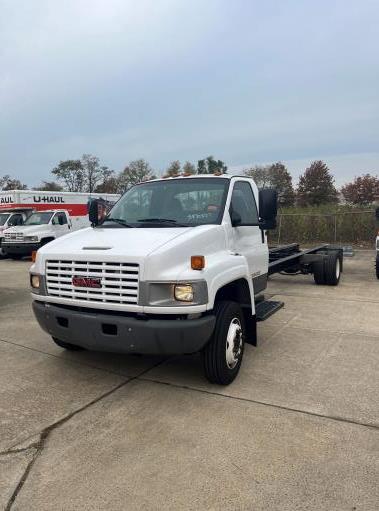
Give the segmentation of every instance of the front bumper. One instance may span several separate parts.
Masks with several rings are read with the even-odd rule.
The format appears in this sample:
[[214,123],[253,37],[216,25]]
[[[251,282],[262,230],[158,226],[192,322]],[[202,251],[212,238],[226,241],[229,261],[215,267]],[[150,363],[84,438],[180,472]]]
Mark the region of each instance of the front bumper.
[[90,350],[123,353],[131,353],[161,355],[185,354],[194,353],[202,349],[209,340],[215,327],[215,316],[209,315],[194,319],[139,319],[135,317],[112,314],[105,314],[98,311],[83,311],[56,306],[35,300],[32,305],[34,313],[41,328],[53,337],[65,342],[83,347]]
[[41,242],[35,243],[11,243],[3,241],[1,247],[3,251],[7,254],[12,255],[12,254],[19,255],[31,255],[33,251],[37,251],[41,246]]

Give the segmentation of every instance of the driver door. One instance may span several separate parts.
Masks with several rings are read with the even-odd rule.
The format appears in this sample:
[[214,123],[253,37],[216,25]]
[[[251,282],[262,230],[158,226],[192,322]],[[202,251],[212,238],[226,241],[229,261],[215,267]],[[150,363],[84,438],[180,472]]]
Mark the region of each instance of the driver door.
[[52,221],[51,223],[56,237],[62,236],[63,235],[69,232],[69,229],[66,214],[62,212],[58,212],[53,216]]
[[261,292],[266,286],[267,280],[268,258],[268,253],[266,237],[258,226],[259,220],[258,210],[256,200],[253,189],[249,181],[240,180],[235,182],[232,194],[230,206],[230,214],[235,213],[240,219],[239,225],[232,228],[232,250],[244,256],[247,262],[250,276],[253,281],[255,294]]

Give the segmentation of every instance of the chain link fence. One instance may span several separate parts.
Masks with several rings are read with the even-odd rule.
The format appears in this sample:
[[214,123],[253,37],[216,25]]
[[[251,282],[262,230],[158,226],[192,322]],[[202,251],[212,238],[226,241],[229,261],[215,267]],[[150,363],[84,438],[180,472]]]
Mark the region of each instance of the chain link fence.
[[303,244],[316,243],[314,242],[360,245],[369,247],[373,245],[378,228],[374,210],[360,210],[358,211],[352,211],[338,212],[329,214],[321,213],[282,213],[278,214],[277,228],[270,232],[270,244],[283,244],[297,242]]

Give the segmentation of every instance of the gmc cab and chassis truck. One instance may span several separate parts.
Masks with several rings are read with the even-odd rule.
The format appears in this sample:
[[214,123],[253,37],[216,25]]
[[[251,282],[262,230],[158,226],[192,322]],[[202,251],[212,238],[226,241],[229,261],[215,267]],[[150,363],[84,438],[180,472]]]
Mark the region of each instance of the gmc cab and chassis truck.
[[213,383],[230,384],[239,372],[244,350],[244,342],[257,345],[257,321],[263,320],[284,304],[266,301],[262,294],[267,285],[268,276],[276,272],[313,274],[316,284],[338,285],[342,269],[342,250],[323,246],[304,251],[296,244],[269,250],[267,242],[267,230],[275,227],[277,208],[276,192],[272,190],[259,190],[251,178],[234,176],[198,176],[154,180],[136,185],[124,195],[105,218],[101,218],[94,200],[89,211],[92,227],[56,240],[39,250],[30,275],[34,313],[40,325],[58,345],[69,350],[80,349],[127,353],[171,355],[202,352],[206,377]]

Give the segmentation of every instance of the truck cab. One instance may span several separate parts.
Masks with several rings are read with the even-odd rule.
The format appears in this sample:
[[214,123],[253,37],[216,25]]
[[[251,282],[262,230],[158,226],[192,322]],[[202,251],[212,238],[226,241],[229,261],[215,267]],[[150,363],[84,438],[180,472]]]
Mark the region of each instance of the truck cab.
[[21,224],[16,225],[4,231],[4,238],[2,244],[2,248],[5,254],[14,259],[18,259],[30,254],[49,242],[58,238],[70,232],[71,226],[71,220],[69,214],[66,210],[46,210],[44,211],[35,211]]
[[0,212],[0,256],[4,256],[5,254],[2,244],[4,240],[4,232],[9,228],[16,226],[22,225],[27,217],[26,213],[22,211],[11,211],[7,212]]
[[96,201],[90,205],[91,227],[68,235],[41,248],[31,269],[31,282],[34,313],[42,328],[51,335],[55,343],[66,349],[87,349],[129,353],[170,355],[202,352],[205,374],[210,381],[226,385],[235,379],[241,364],[245,341],[256,345],[256,297],[266,288],[269,259],[266,230],[275,227],[276,206],[276,192],[272,190],[259,191],[253,180],[247,177],[198,175],[197,176],[160,179],[141,183],[128,190],[104,219]]

